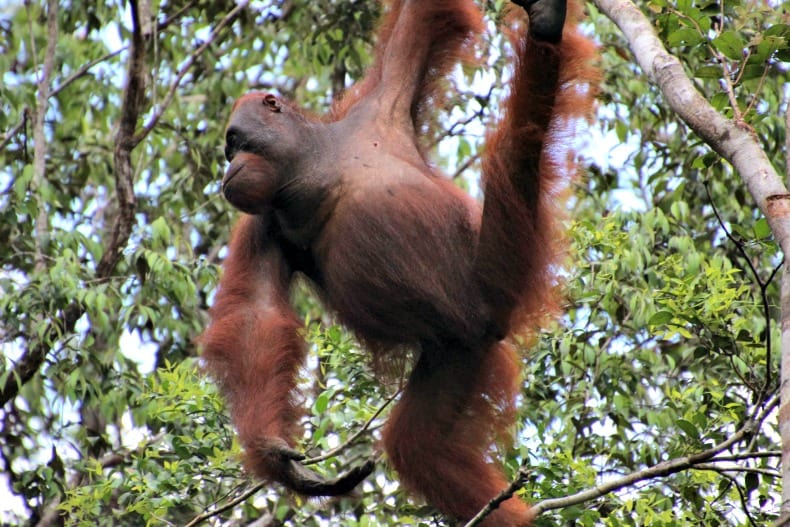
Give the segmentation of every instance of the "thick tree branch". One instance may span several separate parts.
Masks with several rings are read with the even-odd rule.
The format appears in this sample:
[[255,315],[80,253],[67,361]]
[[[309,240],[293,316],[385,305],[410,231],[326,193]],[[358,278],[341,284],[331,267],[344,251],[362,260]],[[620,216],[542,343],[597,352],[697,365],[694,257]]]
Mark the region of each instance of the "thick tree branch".
[[[98,64],[118,55],[127,48],[124,47],[120,49],[106,54],[85,64],[49,92],[48,98],[54,97],[75,81],[87,74],[92,67]],[[0,141],[0,150],[4,149],[7,144],[14,138],[27,123],[30,118],[30,110],[26,107],[22,113],[22,117],[17,125],[16,125],[3,135]],[[41,97],[41,92],[39,92],[39,100]],[[40,107],[40,101],[38,106]]]
[[[745,440],[761,427],[763,422],[779,404],[779,396],[775,394],[762,408],[754,418],[747,420],[743,426],[724,441],[707,450],[694,454],[669,460],[596,486],[569,496],[544,500],[534,505],[531,510],[534,518],[549,510],[564,508],[600,498],[610,493],[646,480],[667,476],[685,470],[694,468],[726,472],[759,470],[733,467],[717,467],[714,462],[729,461],[729,457],[716,457],[722,452]],[[527,472],[523,466],[510,486],[488,503],[465,527],[471,527],[477,525],[503,502],[525,485]],[[761,457],[757,452],[743,455],[733,455],[738,459]],[[771,476],[778,475],[770,471]]]
[[[779,412],[779,430],[783,447],[783,453],[781,466],[782,478],[782,486],[781,517],[774,525],[779,526],[790,525],[790,262],[785,251],[785,267],[781,283],[782,340],[781,338],[782,351],[780,366],[780,391],[783,395],[783,402]],[[790,97],[786,100],[785,119],[786,147],[785,152],[786,170],[785,179],[790,182]]]
[[[118,214],[112,227],[106,248],[97,265],[96,276],[99,281],[108,279],[112,274],[127,244],[135,222],[136,202],[134,191],[134,174],[131,157],[131,152],[157,124],[163,112],[172,100],[181,80],[198,57],[216,38],[219,32],[237,17],[248,1],[243,2],[232,10],[213,30],[209,39],[194,52],[179,73],[177,80],[171,87],[166,102],[162,104],[143,130],[135,134],[145,101],[145,77],[148,70],[145,61],[147,42],[152,38],[153,22],[151,15],[150,0],[131,1],[132,25],[132,39],[127,70],[127,81],[124,91],[113,154]],[[11,374],[4,386],[0,390],[0,408],[16,396],[21,387],[34,377],[43,363],[50,348],[50,343],[59,336],[72,332],[77,321],[85,312],[79,305],[72,304],[63,311],[37,345],[26,351],[15,365]],[[103,56],[81,68],[53,91],[49,91],[48,70],[46,66],[39,82],[40,89],[46,85],[46,94],[39,94],[39,100],[44,101],[84,74],[97,63],[110,58],[119,52],[113,52]],[[56,7],[57,0],[49,0],[52,16],[48,20],[49,31],[57,33]],[[3,139],[4,143],[23,125],[24,121]],[[43,106],[39,103],[38,114],[43,124]],[[57,38],[50,38],[48,42],[53,43],[52,58]],[[45,141],[36,138],[36,145],[46,145]]]
[[[790,180],[790,134],[786,132],[785,145],[785,177],[786,185]],[[786,131],[790,130],[790,96],[787,96],[784,102],[785,104],[785,116],[784,114],[785,122],[785,129]]]
[[[47,143],[45,135],[45,118],[49,105],[51,76],[54,65],[55,53],[58,31],[57,21],[58,11],[58,0],[49,0],[47,8],[47,27],[48,43],[40,76],[37,85],[36,107],[33,113],[34,156],[33,161],[34,176],[33,185],[37,189],[46,183],[47,177],[46,171]],[[17,395],[19,388],[30,380],[35,374],[44,360],[48,349],[43,343],[49,340],[45,337],[35,346],[25,352],[14,366],[11,374],[0,391],[0,406]],[[34,264],[36,271],[42,271],[45,267],[43,242],[47,236],[49,222],[46,208],[41,204],[39,212],[35,220],[34,232],[35,236],[35,249]],[[26,113],[24,114],[22,124],[26,122]],[[65,318],[69,318],[69,313],[65,313]],[[76,317],[71,323],[76,323]]]

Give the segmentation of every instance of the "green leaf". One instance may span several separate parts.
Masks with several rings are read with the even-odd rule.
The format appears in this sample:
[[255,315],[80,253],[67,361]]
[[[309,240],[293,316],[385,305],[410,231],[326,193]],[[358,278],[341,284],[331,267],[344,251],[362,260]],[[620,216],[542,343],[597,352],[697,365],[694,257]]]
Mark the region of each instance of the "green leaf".
[[672,313],[668,311],[658,311],[651,316],[648,322],[648,325],[653,326],[664,325],[670,322],[674,317]]
[[743,52],[745,48],[745,44],[738,34],[732,30],[728,30],[723,32],[711,42],[714,47],[728,58],[732,60],[740,60],[744,57]]
[[675,424],[690,438],[695,440],[699,440],[699,432],[697,428],[690,422],[684,419],[678,419]]
[[170,229],[165,218],[161,216],[154,220],[151,225],[152,237],[152,243],[154,247],[165,247],[170,244],[171,233]]
[[699,67],[694,70],[694,77],[702,79],[720,79],[723,73],[719,66],[704,65]]
[[760,239],[766,238],[771,236],[772,232],[770,226],[766,218],[761,218],[754,224],[754,234],[755,238]]
[[760,64],[748,64],[743,67],[741,79],[744,81],[748,80],[757,79],[761,78],[766,72],[766,65]]
[[327,390],[320,393],[315,402],[314,407],[314,413],[318,415],[322,415],[326,412],[331,395],[331,393]]
[[703,40],[699,32],[694,29],[684,27],[676,30],[669,34],[667,38],[667,44],[671,47],[677,47],[682,45],[689,46],[694,46],[700,44]]

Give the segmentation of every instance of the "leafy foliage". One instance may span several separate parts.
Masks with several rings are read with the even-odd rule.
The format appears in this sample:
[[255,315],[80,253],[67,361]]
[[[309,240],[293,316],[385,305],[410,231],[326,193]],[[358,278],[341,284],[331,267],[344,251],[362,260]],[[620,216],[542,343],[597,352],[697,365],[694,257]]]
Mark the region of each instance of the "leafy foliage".
[[[239,11],[220,28],[232,10],[221,2],[154,2],[155,30],[145,45],[145,91],[135,131],[162,115],[132,151],[134,218],[118,263],[107,271],[99,264],[113,245],[113,227],[120,216],[117,145],[134,26],[125,3],[72,3],[56,12],[54,41],[43,1],[3,7],[0,17],[0,233],[0,387],[4,396],[0,419],[0,523],[52,525],[60,513],[73,525],[244,524],[261,517],[266,525],[392,525],[445,524],[434,513],[403,493],[383,461],[356,497],[326,503],[307,501],[249,481],[238,464],[238,447],[216,391],[201,375],[193,339],[204,326],[233,214],[217,193],[222,171],[223,122],[234,99],[250,89],[279,91],[316,112],[365,68],[379,7],[373,0],[263,2]],[[756,427],[743,439],[690,469],[658,475],[600,498],[549,511],[537,525],[761,525],[776,516],[779,507],[776,415],[753,422],[778,391],[777,269],[782,257],[738,176],[677,120],[630,59],[627,47],[611,24],[591,7],[590,29],[601,39],[604,81],[598,122],[590,128],[588,169],[575,198],[567,279],[568,313],[526,353],[517,447],[501,455],[514,476],[522,463],[530,468],[522,496],[531,501],[564,497],[612,479],[722,444],[751,422]],[[652,0],[645,5],[662,38],[717,109],[752,128],[776,166],[784,168],[783,90],[789,56],[787,5]],[[307,322],[305,334],[312,351],[303,384],[306,406],[304,448],[311,457],[341,446],[339,454],[317,462],[316,469],[329,475],[372,454],[382,418],[376,412],[396,393],[402,376],[397,370],[377,380],[362,349],[325,314],[305,286],[293,298]],[[494,26],[480,54],[491,59],[494,75],[465,70],[452,79],[465,96],[450,95],[438,110],[434,146],[441,166],[473,176],[483,126],[495,120],[506,57]],[[500,20],[504,2],[487,2],[492,20]],[[49,42],[55,42],[50,73],[45,68]],[[363,434],[345,443],[371,419]],[[42,81],[51,95],[42,100]],[[473,178],[459,183],[476,188]]]

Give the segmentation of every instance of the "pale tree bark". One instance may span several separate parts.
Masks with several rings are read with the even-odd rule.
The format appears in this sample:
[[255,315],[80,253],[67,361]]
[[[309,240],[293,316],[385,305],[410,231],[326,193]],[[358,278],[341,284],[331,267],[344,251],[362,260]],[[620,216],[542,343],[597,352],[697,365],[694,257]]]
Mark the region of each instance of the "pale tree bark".
[[[790,331],[788,321],[790,309],[790,273],[786,267],[782,279],[781,292],[782,333],[781,350],[781,366],[780,391],[782,403],[779,414],[779,425],[782,444],[782,502],[780,518],[776,523],[777,527],[786,525],[790,525]],[[786,178],[790,178],[790,95],[785,100],[786,107],[785,114],[785,129],[786,133],[785,154]],[[786,256],[784,265],[788,265]]]
[[[668,104],[690,128],[723,158],[730,162],[771,227],[772,232],[784,255],[790,255],[790,195],[781,176],[772,165],[755,133],[744,123],[726,118],[714,109],[697,90],[677,58],[665,49],[647,17],[629,0],[593,0],[599,9],[618,26],[624,35],[637,62],[649,79],[658,86]],[[781,364],[779,426],[783,447],[782,473],[783,485],[781,516],[790,515],[790,258],[785,257],[781,287]]]

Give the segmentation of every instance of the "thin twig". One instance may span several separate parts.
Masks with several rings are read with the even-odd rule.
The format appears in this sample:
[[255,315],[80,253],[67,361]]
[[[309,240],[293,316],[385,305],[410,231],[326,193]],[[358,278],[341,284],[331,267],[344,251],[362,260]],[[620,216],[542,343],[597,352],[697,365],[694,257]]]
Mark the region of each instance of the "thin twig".
[[737,98],[735,94],[728,60],[726,56],[712,48],[714,56],[721,65],[724,74],[721,80],[721,85],[725,90],[733,112],[733,119],[740,124],[744,122],[743,114],[740,109]]
[[727,237],[735,246],[745,261],[760,290],[760,296],[764,318],[769,331],[766,331],[765,345],[766,353],[766,377],[760,397],[762,399],[769,389],[771,382],[771,372],[772,340],[770,334],[771,319],[770,312],[770,306],[767,291],[768,286],[775,276],[780,266],[775,267],[767,282],[763,282],[756,268],[752,262],[742,243],[734,237],[726,227],[719,213],[710,191],[709,184],[705,182],[704,187],[715,216],[720,226],[725,233]]
[[241,2],[222,19],[213,29],[211,33],[204,43],[199,46],[189,57],[179,70],[162,103],[158,105],[156,110],[152,116],[140,132],[135,135],[132,140],[133,145],[139,144],[152,131],[174,99],[177,90],[181,82],[187,73],[192,67],[197,59],[217,38],[222,30],[236,19],[243,10],[247,7],[249,0],[245,0]]
[[[375,421],[392,401],[400,394],[400,389],[387,399],[365,423],[360,429],[341,445],[319,456],[302,461],[302,464],[307,465],[318,463],[336,455],[351,444],[370,428],[371,424]],[[189,521],[184,527],[193,527],[198,524],[222,513],[241,503],[264,488],[268,482],[261,482],[254,485],[233,499],[223,505],[211,510],[208,510]]]
[[[735,477],[722,473],[721,476],[725,479],[729,481],[731,487],[735,488],[735,489],[739,496],[739,500],[741,504],[741,510],[746,516],[750,523],[753,527],[757,527],[757,525],[750,513],[748,507],[748,503],[745,495],[741,486]],[[722,492],[719,497],[724,496],[724,493]]]
[[110,59],[116,56],[128,48],[125,46],[117,50],[108,53],[83,65],[76,71],[50,92],[49,97],[54,97],[60,92],[82,76],[86,75],[93,66]]
[[[723,73],[722,83],[726,92],[732,108],[735,120],[741,122],[743,121],[743,114],[739,108],[737,98],[734,92],[733,86],[740,80],[733,81],[731,72],[729,66],[728,58],[722,54],[712,45],[707,37],[707,32],[703,30],[695,19],[687,15],[679,10],[670,8],[670,12],[683,19],[694,26],[698,34],[704,39],[708,41],[707,46],[709,53],[714,57],[721,66]],[[721,23],[716,31],[719,36],[723,28]],[[740,75],[744,71],[744,67],[740,67]],[[748,55],[744,60],[744,64],[748,59]],[[723,22],[723,13],[721,19]]]
[[164,30],[168,27],[189,9],[195,4],[194,0],[189,0],[191,1],[187,2],[172,15],[157,25],[157,30],[160,32]]
[[[131,151],[134,147],[129,140],[133,133],[144,101],[145,41],[142,36],[136,1],[131,1],[131,9],[133,22],[132,43],[128,69],[128,77],[121,108],[121,117],[114,145],[114,173],[116,180],[116,195],[119,207],[119,213],[112,228],[110,239],[100,260],[97,265],[95,274],[98,280],[108,280],[121,257],[121,251],[128,241],[134,222],[135,200],[133,185],[133,172],[131,164]],[[52,342],[72,332],[77,321],[84,314],[84,309],[75,302],[63,309],[59,316],[54,316],[46,332],[31,349],[26,350],[14,366],[12,376],[0,389],[0,408],[18,394],[20,388],[33,378],[39,370],[52,346]],[[57,0],[50,0],[50,9],[57,9]],[[39,84],[43,89],[47,89],[40,80]],[[58,40],[51,36],[50,41]],[[40,144],[36,138],[36,147]],[[40,96],[40,100],[48,100]]]
[[455,122],[444,131],[439,137],[432,141],[428,148],[432,149],[435,148],[440,142],[449,137],[455,136],[459,134],[458,128],[464,129],[468,125],[478,119],[482,118],[488,109],[488,104],[492,97],[493,92],[496,86],[492,85],[486,95],[476,97],[480,105],[479,109],[475,111],[470,115],[463,118]]
[[30,119],[30,109],[26,106],[22,112],[22,117],[17,125],[16,125],[4,134],[2,141],[0,141],[0,150],[3,150],[10,142],[19,132],[23,127],[25,127]]
[[529,474],[529,468],[521,466],[519,469],[516,477],[507,488],[500,492],[497,496],[487,503],[485,507],[468,522],[463,527],[473,527],[478,525],[489,515],[498,508],[500,504],[512,497],[514,493],[523,488]]
[[357,440],[361,435],[367,431],[375,419],[377,419],[381,414],[397,397],[400,393],[399,389],[383,403],[377,410],[366,422],[361,428],[342,444],[337,447],[326,452],[318,456],[301,461],[303,465],[308,465],[320,462],[335,456]]
[[[769,72],[771,68],[771,64],[768,62],[766,62],[761,76],[759,80],[758,85],[755,90],[751,94],[751,99],[743,113],[744,117],[749,114],[751,110],[755,107],[761,93],[764,87],[765,81]],[[748,59],[748,58],[744,60],[744,64]],[[745,72],[745,67],[743,69]]]
[[[116,452],[110,452],[96,460],[102,469],[115,468],[131,460],[134,455],[142,452],[151,445],[161,440],[165,432],[161,432],[141,443],[133,450],[122,449]],[[40,520],[36,523],[36,527],[49,527],[63,525],[63,512],[58,508],[62,500],[58,497],[44,507]],[[70,490],[75,489],[83,485],[88,475],[88,471],[77,471],[70,477],[66,488]]]
[[465,171],[476,162],[480,159],[482,153],[478,152],[470,156],[459,166],[451,177],[454,180],[462,176]]
[[232,500],[223,505],[218,507],[215,509],[207,511],[195,517],[183,526],[185,527],[194,527],[200,523],[220,514],[230,509],[243,502],[251,496],[258,492],[266,486],[265,481],[254,485]]

